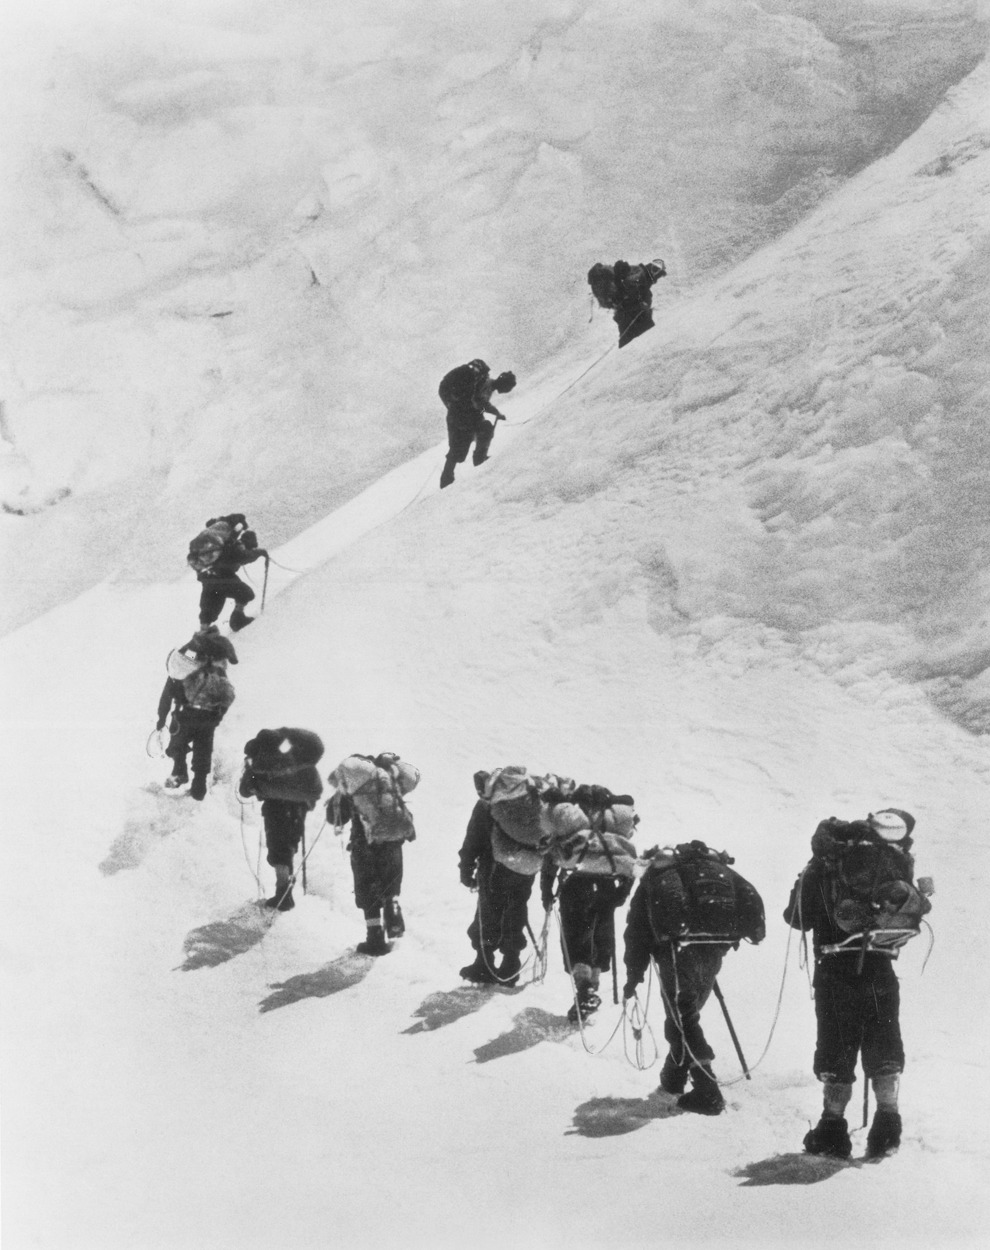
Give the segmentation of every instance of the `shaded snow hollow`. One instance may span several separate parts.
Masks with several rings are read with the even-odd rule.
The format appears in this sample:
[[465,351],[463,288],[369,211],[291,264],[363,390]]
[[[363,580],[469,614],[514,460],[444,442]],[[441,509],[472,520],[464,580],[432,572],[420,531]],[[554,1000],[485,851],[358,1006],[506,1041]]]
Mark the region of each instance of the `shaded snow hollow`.
[[[488,463],[442,493],[433,382],[423,382],[423,425],[352,473],[345,507],[287,514],[277,449],[268,476],[246,477],[220,446],[260,436],[220,373],[213,407],[189,392],[183,430],[159,424],[158,484],[188,524],[243,499],[274,557],[264,615],[238,638],[237,701],[218,733],[214,787],[202,805],[153,792],[165,764],[144,755],[168,652],[195,623],[196,582],[143,533],[126,503],[147,488],[137,442],[119,510],[101,522],[122,563],[146,555],[143,582],[116,575],[80,595],[56,574],[57,605],[1,639],[7,891],[4,913],[3,1245],[71,1250],[284,1247],[709,1245],[978,1246],[987,1223],[987,993],[979,884],[987,875],[987,641],[985,443],[990,91],[980,64],[909,138],[836,163],[836,179],[779,227],[756,224],[728,257],[705,254],[740,208],[723,186],[709,197],[712,223],[671,211],[662,233],[683,240],[685,279],[657,289],[658,328],[619,354],[606,316],[586,328],[559,292],[534,295],[534,308],[574,319],[543,340],[497,300],[476,327],[496,368],[526,360]],[[729,848],[768,902],[768,940],[729,956],[720,980],[754,1078],[744,1082],[716,1008],[705,1011],[730,1109],[718,1119],[669,1114],[609,998],[585,1041],[562,1026],[570,991],[552,927],[547,975],[511,994],[471,995],[458,981],[474,899],[457,884],[456,854],[473,801],[472,771],[514,761],[634,793],[645,846],[699,837]],[[880,1166],[809,1170],[796,1152],[820,1101],[811,1070],[814,1025],[806,975],[779,915],[822,815],[855,816],[889,803],[916,813],[918,870],[935,876],[934,949],[917,940],[899,960],[908,1063],[903,1082],[904,1146]],[[233,794],[243,744],[261,725],[316,728],[327,744],[323,775],[349,751],[394,749],[422,769],[402,897],[410,929],[387,960],[354,959],[361,928],[345,854],[316,814],[309,820],[308,894],[263,930],[252,903],[272,882],[259,850],[259,812]],[[117,38],[94,81],[116,64],[134,120],[160,118],[166,51],[181,41],[189,77],[174,95],[177,127],[278,45],[261,4],[204,28],[193,9],[170,6],[156,27],[138,5],[115,10]],[[852,23],[861,40],[968,31],[963,6],[870,6],[871,27],[834,5],[672,6],[713,66],[730,45],[747,82],[783,32],[825,38],[814,16]],[[362,61],[372,86],[398,30],[417,33],[417,64],[458,77],[476,109],[503,98],[497,60],[449,54],[468,9],[450,7],[451,31],[403,20],[418,6],[363,5],[332,56]],[[592,5],[538,5],[548,101],[604,42],[603,58],[652,27],[641,5],[621,20]],[[137,318],[157,337],[159,313],[125,307],[114,323],[104,307],[73,312],[154,391],[161,379],[154,359],[129,336]],[[112,126],[102,138],[119,180],[99,185],[118,208],[175,183]],[[284,384],[281,422],[308,467],[347,445],[346,426],[327,423],[316,452]],[[273,367],[281,315],[255,308],[256,333],[241,343],[245,371]],[[412,370],[417,378],[478,350],[456,341],[437,298],[438,334]],[[64,449],[109,496],[117,473],[97,434]],[[207,502],[182,450],[213,442],[224,507]],[[631,214],[591,249],[654,246]],[[285,28],[314,47],[322,10],[286,5]],[[484,16],[517,42],[524,8],[504,4]],[[373,243],[345,219],[339,245],[354,265]],[[273,269],[248,263],[235,278],[247,304]],[[217,210],[206,233],[219,252],[239,228]],[[298,92],[289,54],[267,90]],[[716,158],[698,168],[698,203],[715,183]],[[127,59],[154,34],[166,45],[154,58]],[[378,129],[367,149],[384,161],[391,141]],[[778,136],[800,129],[782,105]],[[272,172],[265,212],[284,193]],[[806,123],[830,130],[816,103]],[[225,73],[194,68],[206,53]],[[655,992],[648,1020],[662,1033]]]

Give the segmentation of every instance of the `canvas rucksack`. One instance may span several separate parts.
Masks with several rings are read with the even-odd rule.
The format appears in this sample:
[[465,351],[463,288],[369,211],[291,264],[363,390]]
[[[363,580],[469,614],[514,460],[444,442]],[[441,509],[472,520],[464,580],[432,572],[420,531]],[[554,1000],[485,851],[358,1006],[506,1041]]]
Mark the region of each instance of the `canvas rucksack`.
[[375,757],[355,754],[348,757],[329,775],[330,784],[350,798],[370,843],[414,840],[416,835],[413,819],[403,797],[419,783],[420,772],[393,753],[382,753]]
[[717,852],[697,840],[658,853],[644,875],[640,888],[646,892],[650,925],[656,940],[716,941],[734,945],[744,939],[756,944],[765,938],[765,916],[763,902],[755,888],[729,865],[735,861],[725,852]]
[[612,310],[619,306],[620,292],[613,267],[599,262],[589,269],[587,279],[593,295],[601,308]]
[[833,817],[819,824],[812,839],[813,861],[821,870],[826,910],[835,927],[848,935],[862,935],[869,947],[896,948],[920,930],[921,919],[932,906],[913,884],[914,860],[907,847],[909,837],[900,843],[885,841],[867,821],[842,821]]
[[485,782],[483,796],[490,804],[493,819],[503,832],[516,843],[538,850],[542,854],[548,846],[552,831],[547,822],[547,805],[543,797],[550,791],[562,798],[574,789],[574,781],[551,774],[540,777],[532,776],[524,766],[510,765],[492,771]]
[[263,730],[244,747],[246,770],[250,774],[251,788],[261,798],[303,803],[310,807],[314,806],[322,794],[322,782],[315,765],[323,755],[323,743],[317,734],[303,729],[282,727],[274,730]]
[[488,376],[488,367],[482,361],[473,361],[457,367],[447,373],[440,382],[438,390],[439,397],[447,408],[473,406],[479,381]]
[[189,707],[222,715],[229,709],[235,698],[234,688],[223,672],[222,667],[209,662],[183,680],[186,703]]
[[238,535],[246,531],[246,517],[242,514],[229,514],[228,516],[210,519],[203,530],[190,541],[187,562],[197,573],[205,571],[214,566],[220,559],[226,549],[236,542]]
[[541,869],[545,853],[541,849],[517,842],[507,834],[494,818],[492,822],[491,843],[493,856],[496,861],[511,871],[520,875],[533,877]]

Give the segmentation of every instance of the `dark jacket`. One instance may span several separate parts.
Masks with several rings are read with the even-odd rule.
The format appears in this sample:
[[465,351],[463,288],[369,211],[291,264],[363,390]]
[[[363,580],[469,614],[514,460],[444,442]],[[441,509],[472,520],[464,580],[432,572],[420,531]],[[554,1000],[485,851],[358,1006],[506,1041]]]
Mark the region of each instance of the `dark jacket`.
[[632,896],[627,915],[627,921],[624,935],[625,949],[626,983],[627,987],[634,987],[640,984],[649,965],[657,944],[649,921],[647,896],[641,880]]
[[472,812],[459,853],[459,867],[461,879],[466,885],[470,878],[472,884],[489,875],[495,861],[492,846],[492,830],[494,822],[489,803],[479,798]]
[[160,697],[158,707],[156,728],[159,730],[163,729],[173,708],[177,713],[186,706],[185,690],[182,681],[167,677]]
[[653,263],[630,266],[626,261],[618,260],[613,267],[616,279],[619,308],[635,308],[652,306],[652,288],[656,281],[666,273]]

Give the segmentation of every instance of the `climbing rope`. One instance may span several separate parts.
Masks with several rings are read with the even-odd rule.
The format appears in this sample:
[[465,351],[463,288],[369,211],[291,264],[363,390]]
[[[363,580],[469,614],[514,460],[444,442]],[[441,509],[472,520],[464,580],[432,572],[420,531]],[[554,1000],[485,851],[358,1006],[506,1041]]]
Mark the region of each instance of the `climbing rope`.
[[[647,1070],[659,1060],[659,1051],[655,1036],[648,1020],[650,1000],[652,994],[653,968],[651,961],[648,971],[646,997],[646,1004],[641,1007],[635,994],[629,999],[623,999],[624,1051],[627,1062],[641,1071]],[[648,1033],[654,1056],[646,1063],[643,1037],[644,1033]],[[635,1059],[630,1059],[628,1031],[633,1034]]]
[[259,826],[258,846],[256,866],[252,867],[247,846],[245,830],[245,810],[249,803],[253,803],[253,799],[246,799],[235,789],[235,795],[239,804],[239,819],[242,848],[247,865],[256,883],[257,897],[260,901],[264,892],[260,877],[260,870],[263,839],[263,831]]

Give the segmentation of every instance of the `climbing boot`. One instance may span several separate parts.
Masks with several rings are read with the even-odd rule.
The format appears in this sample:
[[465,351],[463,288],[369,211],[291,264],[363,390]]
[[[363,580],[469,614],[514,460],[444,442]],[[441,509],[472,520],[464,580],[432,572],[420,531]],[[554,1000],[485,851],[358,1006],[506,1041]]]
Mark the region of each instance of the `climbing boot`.
[[359,953],[376,956],[386,955],[392,950],[386,940],[384,930],[380,921],[368,925],[366,941],[358,943],[356,949]]
[[852,1144],[846,1119],[840,1116],[823,1114],[817,1126],[808,1132],[803,1141],[804,1150],[809,1153],[843,1159],[849,1158],[852,1151]]
[[687,1081],[689,1067],[688,1063],[678,1063],[670,1052],[668,1053],[660,1073],[659,1089],[663,1092],[673,1095],[680,1095],[684,1093]]
[[511,951],[504,954],[502,961],[497,970],[497,980],[499,984],[512,987],[517,983],[521,967],[521,962],[519,952]]
[[866,1151],[867,1157],[876,1158],[893,1152],[900,1146],[902,1127],[901,1115],[896,1111],[882,1107],[877,1109],[868,1134]]
[[478,984],[496,984],[497,980],[494,970],[494,952],[481,949],[477,951],[474,962],[460,969],[459,975],[466,980]]
[[707,1065],[693,1065],[690,1070],[692,1089],[677,1099],[677,1106],[684,1110],[707,1115],[719,1115],[725,1108],[725,1102],[711,1068]]

